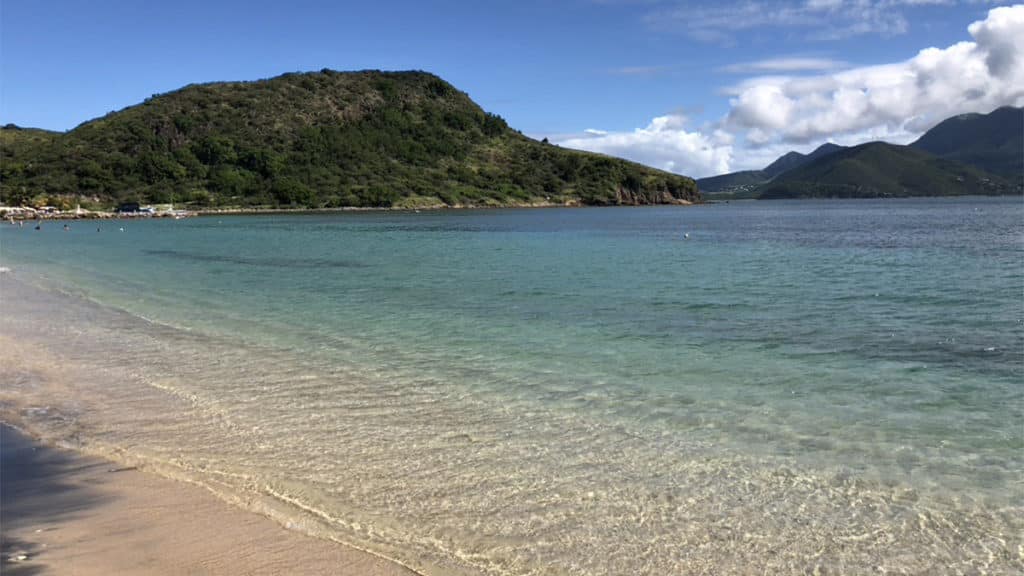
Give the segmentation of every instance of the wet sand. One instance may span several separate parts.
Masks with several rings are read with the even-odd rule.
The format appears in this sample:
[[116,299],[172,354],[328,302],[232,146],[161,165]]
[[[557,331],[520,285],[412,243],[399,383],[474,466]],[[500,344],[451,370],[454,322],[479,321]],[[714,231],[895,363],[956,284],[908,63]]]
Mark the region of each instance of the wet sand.
[[416,573],[374,555],[342,545],[292,532],[266,517],[232,507],[204,489],[64,449],[47,446],[6,425],[0,423],[0,539],[3,548],[0,570],[5,576],[56,574],[88,576],[114,574],[158,575],[177,574],[232,575],[315,574],[375,576],[412,575]]

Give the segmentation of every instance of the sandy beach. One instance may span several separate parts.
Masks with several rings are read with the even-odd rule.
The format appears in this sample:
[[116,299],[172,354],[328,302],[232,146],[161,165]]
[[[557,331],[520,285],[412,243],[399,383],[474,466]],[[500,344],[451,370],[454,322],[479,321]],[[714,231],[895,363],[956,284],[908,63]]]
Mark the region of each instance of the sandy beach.
[[288,530],[268,518],[229,506],[202,488],[122,466],[114,462],[42,444],[10,426],[0,424],[0,532],[3,575],[57,574],[86,576],[115,574],[156,575],[179,574],[233,575],[314,574],[388,576],[416,574],[380,557],[339,544],[309,537]]

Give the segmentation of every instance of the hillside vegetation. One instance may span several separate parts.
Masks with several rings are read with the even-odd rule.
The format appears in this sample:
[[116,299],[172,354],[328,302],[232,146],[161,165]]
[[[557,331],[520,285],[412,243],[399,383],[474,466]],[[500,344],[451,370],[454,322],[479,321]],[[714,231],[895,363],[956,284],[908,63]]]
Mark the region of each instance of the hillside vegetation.
[[697,179],[697,185],[702,193],[738,193],[753,189],[768,180],[763,170],[746,170]]
[[793,151],[782,156],[762,170],[767,179],[773,179],[783,173],[807,164],[823,157],[844,149],[845,147],[830,143],[825,143],[806,155]]
[[762,170],[749,170],[700,179],[696,182],[702,192],[717,198],[758,198],[762,199],[824,197],[882,197],[1019,194],[1024,190],[1024,108],[1003,107],[986,114],[964,114],[944,120],[924,134],[909,147],[875,142],[849,148],[827,143],[806,155],[795,152],[787,153]]
[[780,157],[763,169],[742,171],[704,178],[697,180],[698,187],[702,192],[713,193],[725,193],[735,197],[752,197],[760,186],[786,172],[843,149],[843,147],[830,143],[825,143],[808,154],[792,151]]
[[873,142],[838,151],[780,175],[759,190],[761,199],[824,197],[851,198],[1004,194],[1014,190],[1004,179],[958,162],[938,158],[916,149],[879,142]]
[[466,95],[438,77],[424,72],[324,72],[293,73],[262,81],[191,85],[83,124],[64,134],[7,126],[0,130],[0,199],[11,205],[43,197],[80,198],[103,204],[131,201],[185,204],[196,206],[366,207],[456,205],[512,205],[538,203],[645,204],[701,200],[693,180],[611,157],[565,149],[530,139],[509,128],[501,117],[485,112]]
[[1024,108],[1001,107],[988,114],[966,114],[946,119],[927,132],[910,146],[930,153],[939,157],[964,163],[1001,176],[1017,183],[1024,182]]

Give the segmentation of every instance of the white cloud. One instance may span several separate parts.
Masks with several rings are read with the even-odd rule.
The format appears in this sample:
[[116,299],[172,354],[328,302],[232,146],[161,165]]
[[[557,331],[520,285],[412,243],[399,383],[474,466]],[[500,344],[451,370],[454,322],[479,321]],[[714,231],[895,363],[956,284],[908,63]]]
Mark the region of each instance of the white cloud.
[[690,132],[685,129],[685,118],[677,115],[655,117],[648,126],[629,132],[602,133],[594,130],[588,130],[586,135],[567,138],[557,143],[567,147],[587,150],[630,159],[641,163],[677,173],[702,176],[728,171],[731,152],[731,135],[724,132],[712,132],[709,136],[696,132]]
[[847,66],[846,62],[825,58],[793,57],[781,57],[734,64],[721,68],[723,72],[734,74],[765,73],[819,72],[843,68]]
[[[874,140],[908,143],[942,119],[967,112],[988,112],[1002,105],[1024,106],[1024,5],[992,8],[986,18],[967,27],[972,39],[943,48],[926,48],[907,61],[807,76],[764,76],[747,79],[725,90],[730,99],[730,110],[718,124],[693,131],[686,130],[682,115],[655,117],[648,126],[629,132],[593,132],[560,140],[561,145],[625,157],[656,167],[697,177],[744,169],[761,168],[789,150],[809,151],[826,140],[849,145]],[[841,2],[810,0],[805,9],[827,10]]]
[[710,5],[685,1],[673,2],[671,7],[658,9],[647,15],[649,25],[661,29],[680,30],[698,40],[712,42],[729,43],[735,34],[751,30],[762,30],[771,28],[804,29],[809,39],[826,40],[873,34],[887,36],[904,34],[909,26],[903,7],[926,4],[946,4],[953,0],[771,0],[724,0]]
[[618,76],[655,76],[663,73],[669,70],[668,66],[648,65],[646,66],[630,66],[608,69],[607,73]]
[[777,141],[804,143],[831,136],[867,131],[896,135],[918,131],[920,127],[952,115],[970,111],[988,111],[1004,104],[1024,105],[1024,5],[991,9],[986,19],[970,25],[968,29],[975,41],[958,43],[943,49],[928,47],[909,60],[894,64],[856,68],[831,74],[808,77],[775,77],[750,79],[732,89],[731,109],[724,123],[730,130],[747,133],[755,144]]
[[810,10],[835,10],[841,7],[843,3],[843,0],[807,0],[805,4],[806,8]]
[[1024,37],[1021,33],[1024,28],[1024,7],[1019,5],[1012,7],[996,8],[990,11],[989,19],[971,24],[968,29],[979,45],[986,47],[986,64],[993,75],[1002,76],[1017,74],[1017,80],[1024,69]]

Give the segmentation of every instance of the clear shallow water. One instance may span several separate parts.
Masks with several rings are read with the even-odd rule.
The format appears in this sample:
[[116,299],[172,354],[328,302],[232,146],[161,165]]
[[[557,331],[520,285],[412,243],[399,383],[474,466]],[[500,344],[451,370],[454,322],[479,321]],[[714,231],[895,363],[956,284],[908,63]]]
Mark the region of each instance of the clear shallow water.
[[737,203],[702,207],[393,213],[209,218],[118,223],[74,223],[72,231],[5,227],[0,232],[4,311],[0,334],[33,359],[7,369],[4,402],[39,428],[206,483],[249,506],[268,510],[304,529],[387,554],[428,572],[612,574],[839,571],[1018,573],[1020,569],[1024,406],[1024,204],[1018,198],[947,200]]

